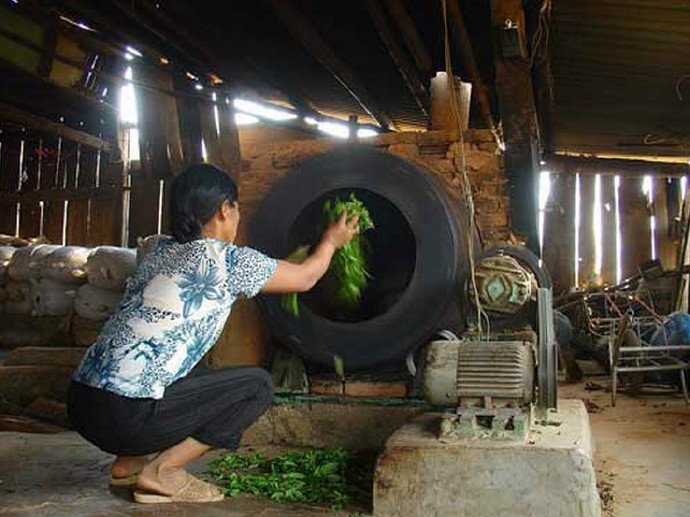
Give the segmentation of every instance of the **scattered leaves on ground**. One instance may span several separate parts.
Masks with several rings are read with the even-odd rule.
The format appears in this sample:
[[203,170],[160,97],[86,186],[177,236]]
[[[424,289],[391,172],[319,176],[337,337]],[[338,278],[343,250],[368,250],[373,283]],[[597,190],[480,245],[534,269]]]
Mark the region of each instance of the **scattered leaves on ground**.
[[232,453],[210,462],[211,473],[222,491],[230,497],[245,493],[265,496],[277,502],[286,502],[329,505],[332,509],[340,509],[349,504],[369,505],[372,490],[373,468],[376,456],[370,453],[355,453],[339,448],[330,448],[323,450],[310,450],[302,452],[290,452],[271,458],[258,453],[247,455]]

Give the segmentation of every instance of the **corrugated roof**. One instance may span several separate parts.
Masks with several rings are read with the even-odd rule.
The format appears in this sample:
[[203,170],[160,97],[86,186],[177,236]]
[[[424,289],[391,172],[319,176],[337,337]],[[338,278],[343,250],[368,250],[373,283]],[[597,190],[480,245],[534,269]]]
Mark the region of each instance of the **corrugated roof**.
[[690,73],[690,0],[579,0],[554,2],[551,51],[555,109],[554,144],[557,151],[614,153],[636,155],[688,156],[690,152],[690,79],[683,83],[682,76]]
[[[378,5],[407,57],[412,59],[390,5],[400,7],[409,16],[431,60],[431,69],[415,71],[425,86],[433,74],[444,67],[443,25],[440,0],[234,0],[229,2],[169,0],[106,0],[94,4],[85,0],[32,0],[37,3],[73,10],[98,27],[101,35],[154,48],[198,72],[213,71],[234,86],[255,91],[261,96],[287,101],[299,108],[309,105],[322,113],[343,118],[356,114],[361,123],[373,123],[373,118],[304,42],[297,31],[278,14],[276,7],[287,5],[310,27],[366,91],[368,105],[374,104],[399,129],[425,129],[429,120],[417,104],[369,13],[373,4]],[[644,156],[688,156],[690,152],[690,77],[682,78],[690,72],[690,0],[552,0],[549,53],[554,89],[552,139],[556,151]],[[489,1],[459,0],[481,77],[489,89],[488,95],[495,118],[498,113],[494,81]],[[544,0],[523,0],[530,29]],[[468,79],[466,66],[453,43],[453,64],[456,74]],[[472,116],[475,125],[483,124],[482,117]],[[476,116],[476,96],[472,108]]]

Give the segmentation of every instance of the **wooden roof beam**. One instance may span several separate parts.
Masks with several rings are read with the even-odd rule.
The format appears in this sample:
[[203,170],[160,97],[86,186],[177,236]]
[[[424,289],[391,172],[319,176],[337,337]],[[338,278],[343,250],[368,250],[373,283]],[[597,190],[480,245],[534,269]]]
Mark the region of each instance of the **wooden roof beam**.
[[[145,3],[143,4],[148,13],[156,18],[174,34],[185,34],[185,39],[192,42],[204,53],[215,68],[214,72],[224,78],[239,83],[243,81],[238,80],[237,73],[234,69],[229,70],[227,65],[228,59],[220,55],[222,51],[212,49],[201,44],[198,39],[172,17],[164,13],[159,9],[152,5]],[[234,55],[243,60],[254,72],[257,80],[285,95],[289,102],[295,106],[300,112],[310,114],[315,112],[312,104],[303,93],[279,83],[272,74],[241,51],[237,51]],[[214,27],[199,26],[207,33],[214,36],[214,41],[226,41],[228,36],[223,34],[218,35]],[[193,10],[187,5],[181,3],[176,5],[176,9],[182,12],[182,15],[193,16]],[[228,48],[223,45],[223,49]]]
[[0,101],[0,123],[7,121],[33,130],[50,133],[81,144],[103,151],[109,152],[112,148],[110,144],[102,139],[84,132],[69,127],[63,124],[51,121],[43,117],[32,114],[8,104]]
[[336,54],[320,35],[313,25],[303,14],[299,12],[289,0],[266,0],[267,4],[293,37],[339,82],[364,110],[376,120],[384,130],[395,129],[393,121],[389,114],[385,112],[372,96],[358,77]]
[[385,0],[387,10],[395,22],[411,55],[414,59],[417,66],[423,73],[430,74],[433,64],[429,53],[418,32],[414,22],[407,11],[401,0]]
[[415,66],[408,57],[386,18],[386,15],[378,0],[367,0],[366,7],[375,27],[404,80],[408,89],[415,100],[421,112],[428,118],[428,108],[430,104],[429,92],[421,80]]
[[457,52],[467,67],[470,82],[473,84],[473,94],[476,94],[482,116],[489,128],[495,129],[496,125],[492,114],[486,86],[483,81],[477,67],[476,61],[472,47],[459,4],[457,0],[447,0],[448,16],[452,26],[454,37],[452,40],[455,44]]
[[658,175],[666,177],[681,177],[690,174],[690,166],[686,163],[681,163],[631,159],[600,158],[595,156],[583,156],[551,154],[544,157],[545,164],[544,169],[552,173],[563,174],[573,173],[614,175],[621,174],[639,177],[649,175]]
[[[538,234],[538,192],[540,149],[539,133],[531,79],[530,61],[521,43],[526,42],[524,15],[521,0],[490,0],[495,74],[496,81],[495,85],[500,107],[501,120],[506,149],[504,157],[505,172],[509,182],[510,210],[511,227],[516,232],[526,237],[528,245],[535,254],[540,254]],[[517,46],[508,42],[519,42]],[[456,4],[457,0],[451,2]]]

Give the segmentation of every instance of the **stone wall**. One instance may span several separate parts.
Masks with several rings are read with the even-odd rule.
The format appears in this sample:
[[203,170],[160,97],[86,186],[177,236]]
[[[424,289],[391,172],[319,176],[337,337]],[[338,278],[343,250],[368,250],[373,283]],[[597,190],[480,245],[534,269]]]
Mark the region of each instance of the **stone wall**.
[[[289,169],[312,157],[348,143],[341,140],[329,139],[311,139],[267,144],[245,145],[242,150],[243,170],[239,179],[241,219],[237,242],[244,245],[253,215],[273,184],[285,175]],[[489,131],[471,130],[464,134],[466,166],[475,204],[477,221],[484,244],[505,240],[510,236],[508,215],[509,211],[506,180],[503,173],[503,160]],[[400,156],[446,179],[455,189],[462,189],[462,150],[458,134],[442,131],[434,131],[423,133],[391,133],[360,141],[366,145],[370,145]],[[257,311],[254,300],[237,300],[223,333],[209,355],[208,364],[215,368],[248,364],[265,365],[271,354],[271,344],[256,317],[247,318],[239,315],[245,314],[256,315]]]
[[[484,244],[504,240],[509,237],[509,202],[503,168],[503,157],[496,145],[490,132],[482,130],[470,130],[464,133],[466,168],[472,189],[478,225]],[[240,203],[242,216],[238,238],[238,242],[243,243],[253,214],[273,184],[295,166],[307,159],[340,146],[349,145],[346,141],[331,139],[303,140],[243,146],[242,153],[243,168],[240,179]],[[439,174],[458,190],[462,189],[462,149],[457,132],[431,131],[423,133],[391,133],[361,140],[361,144],[372,146],[402,157],[423,168]]]

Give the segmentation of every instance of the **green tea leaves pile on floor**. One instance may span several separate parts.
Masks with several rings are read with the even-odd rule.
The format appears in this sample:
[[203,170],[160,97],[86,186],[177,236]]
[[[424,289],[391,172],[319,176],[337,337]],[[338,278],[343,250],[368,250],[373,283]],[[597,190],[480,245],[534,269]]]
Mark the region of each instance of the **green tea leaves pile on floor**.
[[211,472],[221,490],[227,495],[232,497],[244,493],[266,496],[277,502],[287,502],[329,505],[332,509],[340,509],[346,505],[355,502],[367,504],[372,490],[373,468],[375,455],[358,455],[340,448],[331,448],[323,450],[310,450],[302,452],[289,452],[273,458],[268,458],[260,454],[254,454],[246,456],[234,453],[210,462]]
[[359,233],[337,251],[331,261],[330,270],[336,277],[337,285],[336,297],[346,309],[353,309],[357,307],[361,299],[362,290],[366,287],[369,276],[366,267],[366,259],[367,243],[361,234],[375,227],[367,209],[361,201],[356,198],[354,194],[350,194],[348,201],[342,201],[336,197],[334,201],[325,201],[323,210],[329,224],[338,220],[343,211],[347,212],[349,218],[359,215]]
[[[368,245],[362,234],[375,227],[366,207],[352,192],[347,201],[342,201],[337,197],[333,200],[324,201],[323,211],[327,225],[336,222],[345,210],[348,215],[348,219],[359,215],[359,233],[337,251],[332,258],[329,270],[335,277],[337,286],[335,296],[345,310],[353,310],[359,305],[363,291],[370,276],[366,268],[366,257]],[[299,307],[298,298],[296,293],[282,295],[281,303],[282,307],[294,316],[299,318]],[[294,250],[287,260],[296,263],[301,263],[307,256],[309,247],[303,246]]]

